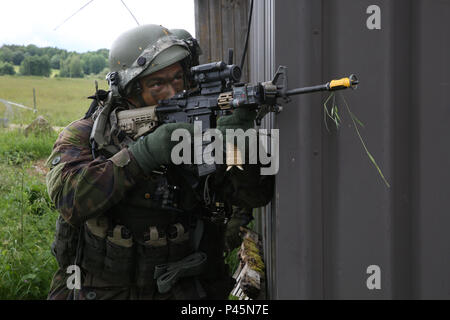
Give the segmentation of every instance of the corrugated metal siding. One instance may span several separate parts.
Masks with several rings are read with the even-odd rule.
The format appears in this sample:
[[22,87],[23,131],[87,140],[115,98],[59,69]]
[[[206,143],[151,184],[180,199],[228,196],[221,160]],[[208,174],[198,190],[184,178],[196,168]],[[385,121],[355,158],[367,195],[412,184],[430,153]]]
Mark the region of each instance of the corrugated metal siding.
[[[273,18],[273,2],[268,0],[261,0],[254,5],[253,19],[250,36],[249,59],[250,63],[250,78],[255,83],[259,81],[265,81],[273,76],[274,55],[273,36],[274,29]],[[272,214],[275,208],[276,200],[275,197],[269,206],[262,208],[256,218],[256,227],[264,239],[263,244],[264,258],[266,266],[266,285],[269,299],[271,294],[276,288],[276,280],[275,255],[276,245],[275,240],[276,238],[275,215]],[[263,120],[262,127],[269,128],[274,128],[274,116],[269,114]],[[267,19],[256,19],[256,17],[264,17]],[[268,152],[272,152],[268,143]]]
[[[196,20],[196,36],[204,53],[200,58],[200,64],[219,61],[228,61],[228,48],[234,48],[234,64],[240,64],[242,55],[244,48],[248,22],[248,0],[194,0],[194,4]],[[248,58],[244,64],[243,77],[248,82]]]
[[[450,73],[450,1],[364,0],[281,0],[256,1],[251,52],[251,80],[255,82],[270,78],[278,64],[288,65],[290,88],[322,83],[334,78],[354,73],[360,77],[361,85],[356,92],[343,92],[353,111],[365,125],[361,132],[369,149],[391,184],[391,188],[386,188],[374,167],[369,161],[342,104],[340,109],[343,125],[339,131],[327,131],[323,123],[323,103],[327,95],[315,94],[294,98],[281,114],[266,121],[265,125],[280,128],[280,168],[274,201],[261,220],[261,228],[264,233],[270,297],[278,299],[329,298],[333,299],[450,298],[450,234],[447,230],[450,225],[450,172],[447,168],[450,158],[448,121],[450,110],[447,94],[450,84],[447,78]],[[378,265],[381,269],[381,290],[369,290],[366,286],[368,265]],[[381,8],[381,30],[368,30],[366,8],[375,4]]]

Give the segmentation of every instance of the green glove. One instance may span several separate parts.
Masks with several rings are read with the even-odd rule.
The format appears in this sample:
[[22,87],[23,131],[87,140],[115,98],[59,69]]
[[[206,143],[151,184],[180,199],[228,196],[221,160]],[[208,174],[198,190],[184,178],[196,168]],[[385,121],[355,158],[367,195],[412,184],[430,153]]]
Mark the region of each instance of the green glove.
[[[249,129],[254,128],[254,123],[257,114],[255,110],[251,110],[245,107],[237,107],[231,115],[222,116],[218,119],[217,124],[217,129],[221,131],[223,138],[223,149],[227,158],[226,164],[229,164],[228,158],[230,154],[230,158],[232,163],[241,164],[245,163],[245,159],[241,159],[240,157],[234,158],[234,154],[241,154],[244,152],[248,155],[248,143],[245,144],[245,150],[240,150],[240,153],[235,153],[235,144],[231,144],[227,143],[227,135],[226,130],[229,129],[235,129],[233,130],[241,129],[245,132]],[[242,166],[238,164],[238,168],[242,170]]]
[[217,124],[217,128],[222,131],[229,129],[242,129],[245,131],[250,128],[254,128],[254,123],[257,114],[255,110],[251,110],[245,107],[241,107],[234,110],[231,115],[222,116],[218,119]]
[[141,168],[142,168],[145,174],[149,174],[153,170],[157,169],[162,165],[168,165],[172,163],[171,156],[172,148],[180,141],[171,141],[171,134],[177,129],[185,129],[189,131],[192,138],[193,134],[193,125],[185,123],[172,123],[162,125],[159,127],[152,133],[140,139],[134,144],[129,147],[129,151],[131,152]]

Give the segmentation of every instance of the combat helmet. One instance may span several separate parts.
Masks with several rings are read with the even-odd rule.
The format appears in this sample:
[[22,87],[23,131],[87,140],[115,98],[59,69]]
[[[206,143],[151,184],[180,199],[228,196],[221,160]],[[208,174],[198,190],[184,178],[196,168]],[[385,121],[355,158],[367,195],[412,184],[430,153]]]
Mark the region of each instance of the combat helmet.
[[149,24],[136,27],[121,34],[112,44],[109,56],[109,60],[110,72],[107,77],[111,90],[117,89],[119,95],[123,97],[139,94],[140,90],[137,79],[144,76],[154,73],[177,62],[181,62],[184,69],[188,71],[192,62],[192,58],[191,51],[186,41],[183,40],[174,35],[167,29],[159,25]]
[[170,29],[170,32],[179,39],[185,41],[188,46],[191,53],[192,60],[192,64],[191,67],[199,65],[199,56],[202,55],[202,51],[197,40],[187,31],[183,29]]

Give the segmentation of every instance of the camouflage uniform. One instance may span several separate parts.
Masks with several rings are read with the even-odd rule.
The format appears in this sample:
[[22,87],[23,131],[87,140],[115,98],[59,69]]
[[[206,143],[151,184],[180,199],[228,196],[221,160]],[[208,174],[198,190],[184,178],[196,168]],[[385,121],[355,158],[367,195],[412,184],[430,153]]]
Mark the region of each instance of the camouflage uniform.
[[[58,261],[59,268],[54,277],[48,299],[194,299],[199,298],[226,299],[234,283],[223,260],[225,224],[210,221],[211,212],[206,212],[197,194],[180,179],[180,172],[171,167],[165,174],[153,173],[146,177],[138,164],[126,147],[114,155],[98,153],[94,160],[89,139],[94,120],[90,117],[72,123],[62,131],[47,162],[51,169],[47,176],[48,193],[60,213],[57,223],[57,230],[52,250]],[[233,169],[227,172],[225,165],[218,165],[217,172],[209,178],[210,192],[215,195],[215,201],[223,202],[229,213],[232,206],[251,208],[264,206],[272,199],[274,176],[260,176],[260,165],[244,165],[244,171]],[[204,252],[207,257],[206,264],[199,275],[182,277],[165,293],[160,293],[153,275],[156,265],[179,261],[196,250]],[[66,285],[67,278],[66,267],[73,264],[81,265],[82,275],[82,290],[69,290]],[[195,249],[195,231],[199,223],[198,216],[202,216],[203,231],[200,243]],[[173,191],[173,185],[178,187],[177,192]],[[207,183],[202,179],[201,186]],[[172,190],[168,197],[168,189]]]

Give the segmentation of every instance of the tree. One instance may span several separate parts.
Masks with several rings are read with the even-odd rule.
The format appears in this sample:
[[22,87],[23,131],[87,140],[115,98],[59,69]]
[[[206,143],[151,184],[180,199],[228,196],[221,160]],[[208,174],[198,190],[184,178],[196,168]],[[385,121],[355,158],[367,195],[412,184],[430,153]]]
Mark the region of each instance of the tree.
[[70,58],[69,67],[71,75],[71,77],[83,77],[84,75],[82,68],[81,63],[80,57],[77,55],[75,55]]
[[14,65],[20,65],[24,59],[25,57],[23,52],[21,51],[15,51],[12,57],[12,61]]
[[12,62],[13,55],[13,51],[7,47],[3,46],[0,50],[0,60],[4,62]]
[[84,74],[89,74],[91,73],[90,68],[90,63],[91,55],[92,55],[89,51],[88,53],[82,54],[81,57],[81,63]]
[[105,58],[102,55],[96,54],[90,57],[90,72],[96,74],[97,74],[103,70],[106,66],[106,62]]
[[108,60],[109,56],[109,50],[104,48],[102,49],[98,49],[95,53],[99,54],[103,56],[105,60]]
[[39,55],[40,51],[40,47],[39,49],[36,45],[31,44],[27,46],[26,46],[25,50],[32,56],[37,55]]
[[0,75],[14,75],[15,73],[14,66],[11,64],[7,62],[6,63],[2,62],[0,62]]
[[31,75],[44,76],[48,77],[49,76],[51,71],[50,64],[50,59],[46,56],[27,56],[22,62],[20,68],[20,73],[23,75]]
[[79,55],[73,54],[63,61],[61,62],[61,66],[59,76],[62,77],[72,77],[70,78],[79,77],[83,77],[84,75],[82,67],[81,60]]
[[104,57],[100,54],[90,53],[83,54],[81,60],[82,58],[82,63],[83,69],[85,74],[97,74],[103,70],[106,66],[106,61]]
[[51,68],[56,69],[60,69],[61,61],[61,56],[59,54],[55,54],[57,55],[52,56],[50,60]]

